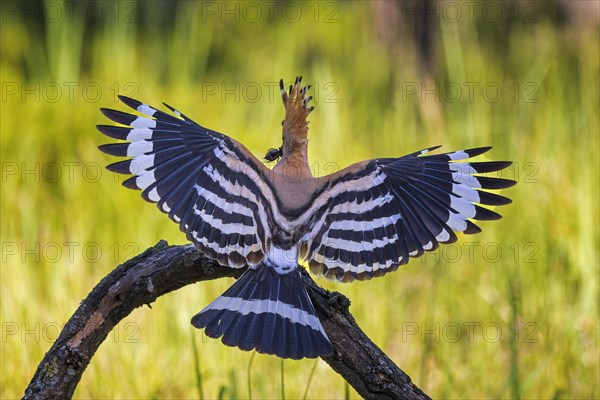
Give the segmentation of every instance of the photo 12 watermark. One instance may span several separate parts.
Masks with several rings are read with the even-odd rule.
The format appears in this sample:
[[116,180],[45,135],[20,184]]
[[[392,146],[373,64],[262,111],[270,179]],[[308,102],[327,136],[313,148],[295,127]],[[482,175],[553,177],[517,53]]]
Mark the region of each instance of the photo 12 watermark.
[[539,84],[531,81],[525,82],[498,82],[490,81],[436,82],[414,81],[405,81],[400,83],[400,98],[402,103],[414,102],[423,103],[431,102],[440,103],[456,103],[460,102],[471,103],[482,101],[489,103],[497,103],[504,99],[516,103],[539,103]]
[[248,23],[252,24],[263,23],[272,23],[278,21],[286,23],[295,23],[306,22],[332,24],[339,22],[340,3],[332,1],[204,1],[200,3],[200,19],[204,23],[217,21],[221,23]]
[[403,1],[399,3],[402,14],[402,22],[413,22],[458,23],[482,21],[488,23],[538,23],[541,4],[537,1],[467,1]]
[[438,343],[442,342],[451,343],[463,342],[468,343],[482,342],[489,343],[497,343],[503,341],[512,341],[516,343],[524,343],[528,344],[539,343],[539,327],[537,323],[533,322],[506,324],[490,321],[486,322],[472,321],[466,322],[402,322],[400,334],[402,343],[408,343],[413,341],[417,341],[422,343],[429,342]]
[[[1,324],[1,341],[3,344],[17,342],[25,344],[38,343],[47,343],[51,344],[55,342],[66,325],[66,323],[52,322],[17,322],[3,321]],[[139,333],[140,327],[138,323],[134,322],[122,322],[114,326],[107,338],[116,343],[139,343]]]
[[[216,102],[227,103],[238,103],[242,102],[251,103],[256,103],[265,99],[270,103],[277,103],[281,102],[281,98],[279,82],[274,81],[268,82],[215,82],[208,81],[201,84],[201,94],[200,98],[202,103],[212,103]],[[310,82],[310,95],[316,103],[338,103],[339,85],[335,82]],[[287,91],[289,85],[284,86]]]
[[13,1],[9,0],[0,2],[1,23],[16,22],[24,24],[31,23],[45,23],[50,24],[82,22],[87,23],[97,23],[101,21],[107,21],[115,23],[137,23],[139,15],[138,2],[127,0],[121,1],[117,0],[97,1],[79,1],[75,0],[61,1]]
[[[73,161],[51,162],[18,162],[6,161],[1,163],[0,183],[4,184],[14,181],[18,182],[22,184],[29,183],[44,183],[55,184],[60,182],[69,184],[86,183],[95,183],[100,181],[105,172],[104,165],[97,162],[83,162]],[[119,182],[117,174],[113,174],[115,182]]]
[[95,104],[101,101],[107,101],[118,102],[118,95],[124,95],[130,97],[135,96],[139,90],[139,85],[135,82],[120,82],[102,83],[91,81],[87,82],[65,81],[67,82],[47,81],[33,81],[29,82],[21,81],[6,81],[1,83],[0,88],[0,98],[2,103],[14,102],[29,103],[80,103],[82,102]]
[[490,263],[536,264],[540,262],[538,256],[540,249],[540,245],[533,241],[521,242],[512,242],[480,241],[462,240],[455,243],[443,244],[439,248],[432,252],[425,252],[420,258],[422,263],[427,264],[432,262],[449,264],[460,263],[479,263],[481,262]]
[[[107,175],[112,182],[119,183],[124,179],[124,175],[105,170],[105,166],[112,161],[107,157],[107,163],[74,161],[48,162],[25,162],[5,161],[0,163],[0,182],[4,184],[14,182],[21,184],[38,184],[42,183],[53,184],[72,184],[95,183],[99,182]],[[314,177],[318,177],[334,173],[340,170],[340,164],[333,162],[314,162],[308,165]],[[245,173],[253,179],[261,179],[260,176],[251,175],[252,167],[241,161],[237,161],[227,173],[223,174],[224,179],[234,179],[237,174]],[[301,170],[289,168],[284,173],[286,178],[292,182],[301,178]],[[135,159],[131,162],[130,171],[133,176],[143,171],[138,165]]]
[[107,245],[103,245],[97,242],[57,241],[40,242],[40,241],[31,242],[19,241],[3,241],[1,244],[1,258],[3,264],[24,263],[72,264],[81,263],[96,264],[104,261],[117,264],[125,261],[140,253],[140,245],[134,241],[122,242],[115,242]]

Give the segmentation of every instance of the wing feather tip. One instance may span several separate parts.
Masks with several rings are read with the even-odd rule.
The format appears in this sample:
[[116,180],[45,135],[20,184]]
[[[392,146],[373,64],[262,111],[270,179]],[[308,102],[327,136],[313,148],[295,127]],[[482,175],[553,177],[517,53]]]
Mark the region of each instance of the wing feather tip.
[[468,235],[477,234],[481,232],[482,232],[481,228],[472,222],[468,220],[467,221],[467,227],[463,232],[463,233]]
[[118,99],[125,104],[131,108],[135,110],[138,110],[136,109],[144,103],[124,95],[117,95]]
[[141,190],[141,189],[137,184],[137,180],[138,176],[134,176],[130,178],[129,178],[122,182],[122,185],[127,188],[134,190]]
[[475,209],[476,211],[475,215],[472,219],[486,221],[494,220],[498,220],[502,218],[503,217],[499,214],[493,211],[486,208],[475,205]]
[[128,144],[124,143],[108,143],[110,144],[105,144],[98,146],[98,149],[102,152],[109,155],[114,156],[127,156],[127,152]]

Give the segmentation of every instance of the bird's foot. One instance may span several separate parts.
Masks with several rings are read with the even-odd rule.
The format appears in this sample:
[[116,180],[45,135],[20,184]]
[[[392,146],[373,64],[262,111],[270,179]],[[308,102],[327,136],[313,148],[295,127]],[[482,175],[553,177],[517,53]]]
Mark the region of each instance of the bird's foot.
[[308,103],[314,98],[311,96],[305,96],[312,85],[301,87],[302,76],[296,78],[295,83],[289,86],[289,90],[286,92],[284,85],[283,80],[280,80],[280,89],[283,102],[286,112],[285,119],[282,123],[285,129],[286,125],[289,127],[296,126],[303,123],[307,125],[306,118],[314,109],[314,106],[309,106]]
[[311,96],[306,97],[306,94],[311,87],[311,85],[308,85],[302,88],[301,86],[302,76],[296,77],[296,78],[294,85],[290,85],[288,91],[286,92],[283,80],[280,80],[280,90],[283,102],[287,110],[290,105],[298,106],[296,105],[300,104],[307,114],[314,110],[314,106],[308,106],[308,102],[314,98]]

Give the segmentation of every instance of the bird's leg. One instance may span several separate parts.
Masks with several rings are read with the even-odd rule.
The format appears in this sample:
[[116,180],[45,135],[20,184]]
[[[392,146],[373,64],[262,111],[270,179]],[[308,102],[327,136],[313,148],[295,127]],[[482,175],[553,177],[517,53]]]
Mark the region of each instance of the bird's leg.
[[307,116],[315,109],[307,104],[312,98],[312,96],[306,96],[310,86],[301,87],[301,77],[297,77],[294,85],[290,85],[288,92],[283,89],[283,82],[279,81],[285,108],[285,118],[283,122],[282,136],[283,140],[281,158],[276,167],[286,174],[292,174],[296,177],[300,176],[309,177],[313,177],[308,162],[307,152],[308,146],[308,127]]
[[291,151],[297,144],[301,144],[301,147],[306,146],[308,126],[308,122],[306,118],[315,108],[307,104],[314,98],[306,95],[311,86],[301,87],[302,77],[297,77],[294,84],[289,86],[289,90],[286,92],[283,80],[280,80],[280,90],[285,110],[285,118],[282,122],[283,132],[282,136],[283,144],[280,148],[270,148],[264,158],[269,162],[275,161],[282,157],[286,150]]

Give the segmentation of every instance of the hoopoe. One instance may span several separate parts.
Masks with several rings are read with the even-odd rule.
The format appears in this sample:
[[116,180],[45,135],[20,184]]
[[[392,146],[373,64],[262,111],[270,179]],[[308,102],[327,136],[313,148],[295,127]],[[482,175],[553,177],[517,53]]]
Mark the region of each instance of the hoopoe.
[[332,347],[302,282],[297,260],[305,260],[313,273],[344,282],[382,276],[443,243],[451,243],[457,240],[456,232],[474,234],[482,231],[472,220],[498,220],[501,215],[480,205],[497,206],[509,204],[512,200],[489,191],[511,187],[515,181],[478,174],[499,171],[509,166],[512,162],[470,162],[465,160],[487,152],[491,146],[433,155],[429,153],[440,146],[432,147],[397,158],[377,158],[356,163],[328,176],[313,177],[307,160],[309,102],[313,96],[306,96],[310,86],[301,88],[301,77],[286,91],[280,83],[285,112],[282,133],[282,146],[267,153],[266,160],[279,160],[271,170],[234,139],[200,125],[164,102],[174,116],[127,97],[119,96],[121,101],[143,116],[133,115],[110,109],[101,109],[104,115],[121,126],[98,125],[98,130],[107,136],[128,142],[102,145],[98,149],[110,155],[130,158],[106,166],[112,172],[135,175],[122,183],[125,187],[142,190],[142,198],[153,203],[173,220],[200,251],[221,264],[233,268],[248,267],[241,277],[223,294],[192,318],[192,324],[227,345],[292,359],[311,358],[332,354]]

